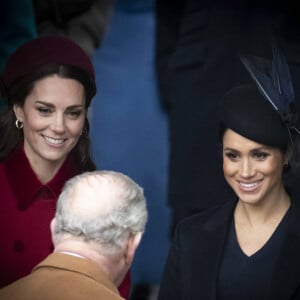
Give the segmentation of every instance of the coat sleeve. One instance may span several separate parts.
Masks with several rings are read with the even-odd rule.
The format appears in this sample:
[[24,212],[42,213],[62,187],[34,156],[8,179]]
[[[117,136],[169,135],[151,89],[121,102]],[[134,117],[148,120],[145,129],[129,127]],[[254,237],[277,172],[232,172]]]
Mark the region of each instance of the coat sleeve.
[[177,228],[174,239],[172,243],[166,263],[163,274],[162,280],[160,285],[160,289],[158,297],[158,300],[170,300],[170,299],[174,300],[181,299],[181,295],[180,268],[180,257],[179,234],[179,228]]
[[299,286],[296,291],[292,298],[294,300],[299,300],[300,298],[300,286]]

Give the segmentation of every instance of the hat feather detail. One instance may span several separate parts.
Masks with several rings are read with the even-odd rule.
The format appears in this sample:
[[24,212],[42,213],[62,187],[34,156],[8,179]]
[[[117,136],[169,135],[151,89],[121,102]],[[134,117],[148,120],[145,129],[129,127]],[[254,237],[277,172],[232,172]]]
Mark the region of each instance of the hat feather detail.
[[280,110],[286,110],[291,104],[294,100],[294,91],[293,87],[290,73],[288,63],[285,57],[279,47],[278,42],[277,44],[274,38],[272,41],[272,51],[273,55],[272,68],[272,77],[274,86],[280,96],[278,97]]
[[275,110],[279,111],[278,102],[279,104],[278,93],[274,88],[273,79],[266,74],[271,73],[271,64],[269,60],[259,57],[251,55],[244,55],[240,57],[242,62],[248,71],[251,77],[254,81],[264,97],[268,100]]
[[246,68],[262,95],[273,107],[280,117],[283,125],[287,128],[288,133],[295,156],[296,160],[300,160],[299,150],[297,145],[295,144],[293,136],[300,135],[300,130],[297,128],[299,116],[296,110],[294,99],[295,99],[294,91],[290,72],[288,63],[286,58],[279,46],[277,36],[274,34],[272,41],[272,54],[273,58],[272,61],[267,59],[251,55],[241,55],[240,57],[241,61]]
[[272,43],[272,48],[273,60],[271,61],[267,59],[258,57],[251,55],[246,55],[240,56],[240,58],[245,67],[263,95],[272,105],[278,112],[281,116],[290,112],[290,107],[294,100],[294,92],[289,67],[286,58],[279,47],[278,43],[273,38]]

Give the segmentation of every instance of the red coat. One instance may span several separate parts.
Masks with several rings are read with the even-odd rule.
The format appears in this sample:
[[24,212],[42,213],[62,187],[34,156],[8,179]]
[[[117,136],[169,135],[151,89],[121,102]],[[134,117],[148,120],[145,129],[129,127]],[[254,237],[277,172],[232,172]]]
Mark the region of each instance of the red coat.
[[[37,177],[31,167],[22,147],[0,163],[0,269],[0,288],[30,273],[33,267],[43,260],[52,252],[53,248],[50,231],[50,222],[54,215],[57,198],[66,180],[78,174],[76,167],[72,158],[69,156],[52,180],[46,184],[42,184]],[[120,288],[121,295],[126,298],[128,295],[130,287],[130,279],[128,274],[125,279]]]
[[75,168],[70,159],[68,158],[52,180],[45,185],[40,182],[31,167],[22,147],[0,164],[0,184],[1,188],[0,205],[0,248],[1,252],[0,259],[0,286],[4,286],[21,277],[30,273],[33,267],[45,258],[53,249],[50,231],[50,222],[54,215],[57,198],[66,180],[78,173]]

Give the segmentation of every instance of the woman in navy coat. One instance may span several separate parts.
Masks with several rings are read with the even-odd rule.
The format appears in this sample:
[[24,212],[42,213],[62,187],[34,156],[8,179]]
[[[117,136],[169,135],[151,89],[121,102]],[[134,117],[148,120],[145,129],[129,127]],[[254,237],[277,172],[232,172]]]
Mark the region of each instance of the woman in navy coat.
[[[250,84],[238,86],[225,94],[221,107],[220,138],[222,146],[223,166],[224,177],[236,195],[236,200],[212,208],[182,221],[177,228],[166,265],[160,289],[158,300],[177,299],[229,300],[236,299],[262,299],[271,300],[300,299],[300,202],[299,195],[295,195],[288,189],[284,179],[299,154],[299,125],[297,121],[298,116],[294,109],[293,88],[290,80],[288,68],[283,56],[274,42],[273,47],[273,65],[269,61],[262,59],[256,64],[257,58],[242,57],[242,61],[258,85]],[[258,71],[262,67],[263,71]]]

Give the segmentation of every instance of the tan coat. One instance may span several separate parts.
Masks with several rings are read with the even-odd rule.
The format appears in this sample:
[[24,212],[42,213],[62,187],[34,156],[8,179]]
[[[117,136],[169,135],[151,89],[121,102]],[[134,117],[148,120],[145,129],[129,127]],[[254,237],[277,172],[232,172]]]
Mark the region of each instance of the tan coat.
[[32,273],[25,277],[5,287],[0,290],[0,300],[7,300],[57,300],[59,299],[64,300],[91,300],[95,299],[99,300],[103,299],[108,300],[122,300],[117,289],[100,268],[92,261],[69,255],[60,253],[53,253],[33,269]]

